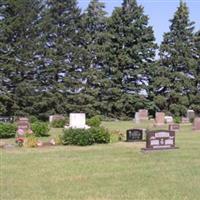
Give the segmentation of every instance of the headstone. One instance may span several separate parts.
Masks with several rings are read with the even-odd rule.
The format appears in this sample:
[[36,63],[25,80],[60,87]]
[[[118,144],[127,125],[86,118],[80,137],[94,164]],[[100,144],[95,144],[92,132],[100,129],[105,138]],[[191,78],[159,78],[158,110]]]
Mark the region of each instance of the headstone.
[[161,112],[156,112],[156,117],[155,122],[157,126],[159,126],[162,125],[160,126],[164,125],[165,121],[165,113]]
[[142,141],[144,140],[144,137],[145,129],[130,129],[126,131],[126,140],[127,142]]
[[135,114],[135,122],[136,124],[140,123],[139,113],[137,111]]
[[193,130],[200,130],[200,117],[196,118],[195,117],[193,124]]
[[70,113],[70,124],[69,126],[65,126],[65,128],[81,129],[86,129],[90,128],[90,127],[86,125],[86,117],[85,113]]
[[173,117],[171,116],[165,116],[165,123],[169,124],[173,123]]
[[180,129],[180,125],[178,124],[170,124],[169,127],[169,131],[173,131],[178,132]]
[[161,130],[157,130],[155,131],[151,131],[147,132],[146,144],[146,148],[141,149],[145,151],[158,150],[173,149],[177,148],[175,146],[175,131]]
[[57,120],[65,120],[65,117],[62,115],[53,115],[49,116],[49,121],[50,123]]
[[13,122],[14,118],[13,117],[5,116],[0,116],[0,122],[9,123]]
[[18,130],[28,131],[26,130],[30,129],[30,124],[28,118],[19,118],[19,120],[17,122],[17,126]]
[[144,109],[140,109],[138,113],[139,115],[139,119],[142,120],[148,120],[148,110]]
[[187,110],[187,117],[189,120],[193,120],[195,117],[195,111],[193,110]]
[[185,117],[182,117],[181,121],[183,124],[187,123],[191,123],[190,122],[189,118]]

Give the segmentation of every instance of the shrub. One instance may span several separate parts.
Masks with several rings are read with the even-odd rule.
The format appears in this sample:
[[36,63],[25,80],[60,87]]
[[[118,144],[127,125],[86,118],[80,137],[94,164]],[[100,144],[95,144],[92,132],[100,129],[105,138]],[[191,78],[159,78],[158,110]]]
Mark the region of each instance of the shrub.
[[65,129],[64,132],[62,139],[63,144],[66,145],[78,145],[82,146],[91,145],[94,143],[94,139],[93,136],[89,130],[91,129]]
[[30,119],[30,123],[35,123],[39,121],[37,117],[33,116],[30,116],[29,119]]
[[64,119],[58,119],[60,120],[55,120],[51,122],[51,127],[56,128],[63,128],[66,122],[66,120]]
[[180,122],[181,124],[181,117],[179,116],[175,116],[174,118],[174,122],[179,124]]
[[0,138],[10,138],[15,137],[16,132],[17,128],[18,127],[14,124],[8,123],[0,123]]
[[106,129],[102,127],[98,127],[96,128],[97,127],[93,128],[89,129],[89,130],[91,133],[94,139],[95,143],[109,143],[110,141],[110,135],[107,129]]
[[33,148],[37,147],[37,142],[38,142],[36,137],[34,135],[30,135],[28,136],[27,136],[24,142],[24,146],[29,148]]
[[54,138],[55,144],[57,145],[61,145],[62,143],[62,136],[60,135],[56,135]]
[[48,131],[49,133],[49,128],[47,123],[41,122],[36,122],[31,125],[33,133],[34,133],[34,135],[38,137],[49,136]]
[[95,143],[109,143],[110,141],[110,135],[107,129],[100,127],[94,127],[90,129],[68,129],[64,130],[64,133],[62,137],[62,141],[64,145],[78,145],[82,146],[91,145]]
[[87,125],[91,126],[92,127],[99,127],[101,124],[101,117],[97,115],[98,116],[95,116],[87,120]]

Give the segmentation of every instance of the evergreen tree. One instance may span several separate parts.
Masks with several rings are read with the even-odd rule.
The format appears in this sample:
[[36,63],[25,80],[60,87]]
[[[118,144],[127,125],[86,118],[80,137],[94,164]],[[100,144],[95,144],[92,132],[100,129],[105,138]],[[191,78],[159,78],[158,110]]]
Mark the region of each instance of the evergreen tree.
[[85,69],[86,69],[85,74],[87,80],[85,83],[85,88],[81,91],[86,95],[88,104],[85,106],[88,107],[89,115],[102,114],[106,114],[107,108],[103,109],[104,103],[107,107],[107,101],[103,101],[104,95],[104,83],[108,77],[106,77],[106,69],[107,63],[106,54],[106,50],[109,44],[109,36],[107,32],[107,19],[105,9],[105,4],[96,0],[92,0],[89,5],[85,12],[84,11],[82,22],[84,31],[84,42],[85,52],[87,55],[84,61]]
[[132,116],[135,111],[140,108],[148,107],[149,103],[143,96],[147,96],[148,90],[148,85],[150,78],[150,73],[154,59],[156,46],[153,32],[152,27],[148,25],[148,16],[145,15],[142,6],[139,6],[135,0],[124,0],[121,7],[115,9],[110,19],[109,26],[109,30],[112,36],[109,59],[110,75],[112,82],[111,86],[108,90],[111,96],[110,101],[108,105],[111,104],[112,108],[110,112],[115,114],[115,116],[122,115],[128,116]]
[[35,67],[33,61],[33,56],[35,48],[34,39],[36,35],[36,30],[35,26],[37,22],[38,18],[38,14],[41,9],[41,5],[39,0],[2,0],[0,6],[0,62],[1,84],[1,92],[5,96],[1,96],[1,102],[5,103],[8,102],[13,102],[13,104],[5,105],[4,103],[5,109],[6,107],[4,114],[12,115],[17,113],[16,109],[23,110],[26,105],[20,105],[20,101],[22,100],[26,101],[23,96],[19,96],[15,93],[19,85],[24,82],[28,82],[30,86],[35,78]]
[[191,108],[195,110],[195,112],[200,114],[200,31],[198,31],[194,36],[194,41],[195,43],[193,57],[194,55],[194,64],[192,69],[190,69],[191,81],[192,79],[193,87],[194,89],[193,94],[189,95],[191,96],[190,100]]
[[162,72],[163,70],[164,79],[157,79],[161,84],[157,90],[160,96],[165,96],[166,109],[170,111],[176,115],[184,115],[187,109],[190,105],[191,98],[195,92],[195,88],[193,84],[192,77],[190,73],[196,66],[193,57],[193,52],[194,46],[193,37],[194,23],[189,21],[189,13],[187,5],[181,1],[179,6],[172,20],[170,20],[171,24],[170,28],[170,32],[164,34],[164,38],[162,43],[160,47],[160,61],[162,68],[163,66]]
[[83,63],[83,57],[81,39],[82,41],[81,28],[81,12],[77,5],[77,0],[48,0],[46,3],[46,8],[42,16],[42,20],[40,24],[40,34],[37,41],[38,49],[36,57],[39,58],[37,64],[38,68],[37,73],[37,77],[40,82],[41,87],[40,88],[41,93],[44,93],[45,98],[51,94],[57,94],[58,97],[62,96],[62,101],[57,101],[61,103],[58,110],[52,103],[53,107],[48,109],[55,113],[66,113],[74,111],[78,112],[79,107],[76,111],[76,109],[79,105],[79,97],[76,96],[80,94],[83,80],[82,77],[83,70],[84,71],[82,63]]

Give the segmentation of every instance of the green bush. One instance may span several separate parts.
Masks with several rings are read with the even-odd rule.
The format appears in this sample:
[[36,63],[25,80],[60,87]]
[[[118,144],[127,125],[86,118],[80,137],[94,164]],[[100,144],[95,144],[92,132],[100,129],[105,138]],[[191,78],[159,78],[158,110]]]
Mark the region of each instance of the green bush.
[[110,141],[110,136],[109,132],[105,129],[101,127],[92,127],[94,128],[86,129],[65,129],[62,137],[62,141],[64,145],[78,145],[82,146],[91,145],[95,143],[109,143]]
[[35,123],[39,121],[37,117],[33,116],[30,116],[29,119],[30,119],[30,123]]
[[15,124],[7,123],[0,123],[0,138],[10,138],[15,137],[16,133],[17,127]]
[[66,145],[78,145],[82,146],[91,145],[94,143],[94,139],[93,136],[89,130],[90,129],[85,130],[87,129],[65,129],[64,132],[62,139],[63,144]]
[[66,122],[66,120],[64,119],[58,119],[60,120],[55,120],[51,122],[51,127],[56,128],[63,128]]
[[102,127],[98,127],[98,128],[95,127],[88,130],[91,132],[91,133],[94,139],[95,143],[109,143],[110,141],[110,134],[107,129],[106,129]]
[[34,134],[34,135],[38,137],[49,136],[48,131],[49,133],[49,128],[47,123],[41,122],[36,122],[32,124],[31,125],[32,130]]
[[174,118],[174,122],[179,124],[180,122],[181,124],[181,117],[179,116],[175,116]]
[[101,117],[97,115],[98,116],[95,116],[87,120],[87,125],[91,126],[92,127],[99,127],[101,124]]

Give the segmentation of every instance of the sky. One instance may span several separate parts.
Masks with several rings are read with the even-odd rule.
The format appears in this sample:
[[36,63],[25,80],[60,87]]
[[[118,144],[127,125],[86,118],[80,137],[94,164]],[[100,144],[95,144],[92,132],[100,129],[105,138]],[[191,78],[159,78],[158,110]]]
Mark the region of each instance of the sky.
[[[137,0],[138,4],[143,6],[144,7],[144,11],[149,17],[149,24],[153,27],[157,43],[160,44],[163,38],[163,33],[169,31],[169,26],[170,24],[169,19],[172,19],[175,12],[179,4],[179,0]],[[200,30],[200,0],[185,0],[189,8],[190,14],[190,20],[195,22],[195,28],[196,30]],[[105,2],[106,8],[106,10],[109,14],[110,15],[115,7],[121,6],[122,0],[102,0],[100,1]],[[86,9],[88,4],[90,0],[78,0],[79,4],[79,7],[83,9],[83,10]]]

